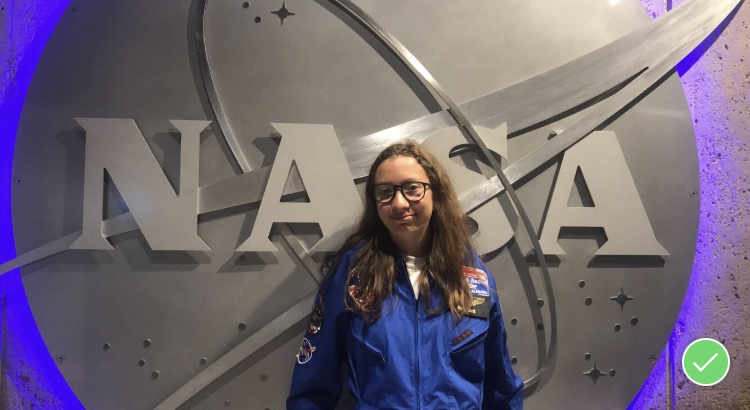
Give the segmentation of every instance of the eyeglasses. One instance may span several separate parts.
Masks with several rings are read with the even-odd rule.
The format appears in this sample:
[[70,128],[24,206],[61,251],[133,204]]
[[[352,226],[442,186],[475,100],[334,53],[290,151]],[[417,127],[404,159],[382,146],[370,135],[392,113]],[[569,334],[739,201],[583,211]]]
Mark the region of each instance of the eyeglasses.
[[408,182],[402,185],[380,184],[374,185],[374,196],[377,202],[383,204],[390,202],[394,199],[397,191],[401,191],[402,195],[407,201],[414,202],[420,201],[425,196],[426,190],[430,185],[428,183],[420,182]]

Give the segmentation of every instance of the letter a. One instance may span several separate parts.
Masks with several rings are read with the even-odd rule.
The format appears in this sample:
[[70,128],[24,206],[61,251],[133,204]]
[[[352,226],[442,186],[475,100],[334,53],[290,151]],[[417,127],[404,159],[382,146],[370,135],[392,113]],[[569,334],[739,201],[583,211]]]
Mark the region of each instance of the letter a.
[[[333,126],[326,124],[271,124],[282,136],[281,141],[250,237],[237,248],[237,252],[277,252],[276,248],[269,239],[270,230],[273,223],[318,223],[323,237],[310,251],[314,252],[331,251],[336,249],[354,224],[362,205]],[[295,163],[302,178],[310,203],[280,202],[292,163]]]
[[[545,254],[554,255],[565,255],[557,240],[561,227],[603,227],[608,241],[594,254],[628,256],[665,255],[669,254],[657,240],[614,132],[603,131],[593,133],[566,151],[559,169],[551,197],[540,239],[541,246]],[[568,200],[579,167],[585,180],[594,203],[594,207],[569,207]]]

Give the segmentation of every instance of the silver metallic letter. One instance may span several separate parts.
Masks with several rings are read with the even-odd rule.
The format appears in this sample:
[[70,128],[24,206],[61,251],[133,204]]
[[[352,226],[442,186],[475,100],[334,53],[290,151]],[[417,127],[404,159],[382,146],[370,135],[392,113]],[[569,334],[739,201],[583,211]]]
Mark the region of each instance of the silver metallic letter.
[[[281,142],[268,181],[253,229],[249,238],[237,248],[237,251],[274,252],[278,250],[269,239],[270,230],[274,222],[299,223],[318,223],[323,237],[310,251],[316,252],[331,251],[336,249],[355,222],[362,205],[333,126],[326,124],[282,124],[271,124],[282,135]],[[310,202],[306,203],[280,202],[292,163],[297,166]]]
[[103,203],[103,180],[105,168],[117,188],[148,243],[153,250],[211,250],[197,234],[197,202],[200,132],[209,125],[210,121],[170,121],[181,132],[181,151],[179,195],[175,193],[133,119],[101,119],[79,118],[77,122],[86,130],[86,149],[84,183],[83,227],[81,236],[71,244],[70,249],[114,249],[102,233]]
[[[561,227],[601,227],[605,230],[607,241],[594,255],[665,255],[669,254],[656,239],[620,146],[614,133],[610,131],[602,131],[593,133],[565,152],[554,186],[540,240],[541,246],[545,254],[556,255],[566,254],[557,242]],[[568,201],[577,171],[579,167],[595,205],[588,207],[569,207]]]
[[[459,197],[474,186],[487,180],[487,178],[456,163],[450,159],[450,153],[455,147],[468,144],[466,139],[457,128],[446,128],[430,135],[424,142],[425,146],[435,155],[448,174],[453,183]],[[497,200],[491,200],[473,211],[468,215],[477,222],[479,228],[473,237],[477,252],[481,255],[494,251],[502,247],[513,237],[514,231],[502,206]],[[507,158],[507,124],[504,123],[494,130],[481,127],[476,127],[487,147],[499,155]]]

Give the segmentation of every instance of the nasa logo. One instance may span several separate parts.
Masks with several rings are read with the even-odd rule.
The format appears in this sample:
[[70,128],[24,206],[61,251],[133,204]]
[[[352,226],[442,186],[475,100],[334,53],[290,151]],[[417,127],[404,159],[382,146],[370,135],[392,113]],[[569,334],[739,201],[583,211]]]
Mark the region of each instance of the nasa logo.
[[303,341],[296,356],[298,364],[304,364],[310,361],[312,357],[313,353],[316,349],[316,347],[312,346],[307,338],[303,338]]
[[[691,122],[678,79],[670,76],[676,63],[702,40],[691,34],[711,31],[732,11],[738,1],[690,1],[653,23],[635,0],[622,3],[615,13],[606,2],[490,2],[481,13],[450,0],[411,1],[381,0],[314,2],[235,2],[136,1],[124,8],[106,0],[77,6],[87,13],[66,13],[46,49],[28,96],[17,136],[14,175],[24,183],[13,186],[13,221],[19,258],[2,265],[3,272],[21,266],[29,302],[51,354],[67,357],[60,369],[86,408],[177,406],[200,391],[206,378],[223,374],[290,329],[302,331],[317,288],[315,252],[334,249],[361,207],[361,182],[372,159],[384,145],[407,136],[425,144],[445,165],[474,224],[474,238],[498,284],[516,369],[531,389],[527,404],[565,401],[572,407],[624,407],[651,370],[650,356],[661,352],[683,299],[692,263],[698,216],[698,171]],[[128,340],[145,332],[173,349],[153,361],[188,383],[164,384],[134,396],[140,382],[126,369],[143,347],[125,345],[109,366],[81,345],[80,339]],[[489,150],[498,158],[520,201],[515,202],[483,156]],[[259,366],[281,369],[296,348],[288,342]],[[261,383],[219,387],[256,398],[267,391]],[[306,338],[297,354],[299,364],[309,361],[315,349]],[[384,42],[366,21],[385,27],[400,43]],[[439,79],[443,94],[425,91],[421,77]],[[217,357],[209,376],[191,358]],[[431,75],[403,63],[406,54],[417,56]],[[246,338],[237,338],[237,321],[256,331]],[[185,42],[185,20],[200,41]],[[104,385],[120,387],[99,396]],[[525,209],[530,226],[515,211]],[[285,297],[266,297],[281,288]],[[107,33],[105,48],[96,33]],[[212,338],[194,337],[196,328]]]

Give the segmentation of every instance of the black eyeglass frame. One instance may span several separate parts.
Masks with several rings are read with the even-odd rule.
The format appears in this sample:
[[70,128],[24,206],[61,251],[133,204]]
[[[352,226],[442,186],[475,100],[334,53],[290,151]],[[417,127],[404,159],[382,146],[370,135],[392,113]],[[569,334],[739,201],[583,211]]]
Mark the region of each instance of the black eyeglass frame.
[[[400,191],[404,199],[411,203],[419,202],[423,199],[426,194],[428,188],[432,189],[430,183],[423,182],[417,181],[411,181],[398,185],[384,183],[380,184],[375,184],[373,187],[373,196],[376,203],[382,204],[386,204],[391,202],[396,197],[396,193]],[[417,199],[409,199],[403,190],[403,187],[412,184],[417,184],[422,185],[423,189],[421,197]],[[389,199],[385,200],[379,200],[376,193],[379,186],[387,186],[393,188],[393,193]]]

